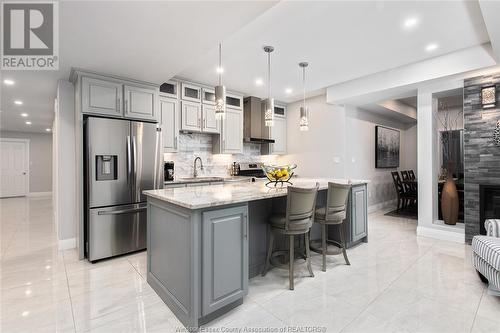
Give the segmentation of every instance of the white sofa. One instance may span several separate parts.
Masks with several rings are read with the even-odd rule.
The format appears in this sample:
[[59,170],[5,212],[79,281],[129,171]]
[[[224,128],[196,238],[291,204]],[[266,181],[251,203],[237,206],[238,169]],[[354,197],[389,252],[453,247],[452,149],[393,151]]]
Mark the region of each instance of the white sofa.
[[500,220],[486,220],[485,225],[487,232],[487,236],[474,236],[472,242],[472,261],[482,280],[489,283],[490,290],[495,293],[500,293]]

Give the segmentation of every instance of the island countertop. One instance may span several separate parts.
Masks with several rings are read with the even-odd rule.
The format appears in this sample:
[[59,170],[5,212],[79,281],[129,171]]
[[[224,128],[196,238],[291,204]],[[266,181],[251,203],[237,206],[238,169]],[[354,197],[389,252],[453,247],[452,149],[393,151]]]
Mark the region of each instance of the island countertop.
[[[142,192],[147,196],[190,209],[198,209],[239,203],[275,197],[286,196],[287,192],[285,183],[282,188],[280,185],[267,187],[265,181],[259,180],[255,182],[235,183],[224,183],[218,184],[187,187],[150,190]],[[319,189],[326,189],[329,182],[357,185],[369,183],[365,180],[333,179],[329,178],[292,178],[293,186],[302,187],[311,187],[319,182]]]

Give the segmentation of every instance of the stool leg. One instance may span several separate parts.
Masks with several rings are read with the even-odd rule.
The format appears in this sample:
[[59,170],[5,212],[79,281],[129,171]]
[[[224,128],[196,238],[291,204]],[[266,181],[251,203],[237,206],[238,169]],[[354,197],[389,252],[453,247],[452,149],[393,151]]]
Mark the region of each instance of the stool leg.
[[347,265],[350,265],[350,263],[347,256],[346,249],[344,234],[343,227],[343,223],[342,223],[338,225],[340,229],[339,228],[341,241],[342,247],[342,249],[343,255]]
[[294,235],[288,235],[289,239],[289,288],[290,290],[294,290]]
[[270,236],[269,245],[265,263],[261,276],[265,276],[266,275],[269,268],[271,257],[273,249],[274,237],[274,233],[271,229]]
[[326,261],[327,243],[326,228],[326,224],[322,224],[322,271],[325,272],[326,272]]
[[310,231],[308,231],[308,232],[304,234],[305,238],[305,242],[306,254],[307,267],[309,271],[311,277],[314,277],[314,274],[312,270],[311,263],[311,257],[309,245],[310,243]]

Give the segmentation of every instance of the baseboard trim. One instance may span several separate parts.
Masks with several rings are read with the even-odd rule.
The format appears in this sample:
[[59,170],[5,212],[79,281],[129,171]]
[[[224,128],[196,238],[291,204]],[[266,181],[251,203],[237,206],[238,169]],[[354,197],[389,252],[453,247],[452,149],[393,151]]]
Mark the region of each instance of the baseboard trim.
[[372,213],[387,207],[393,205],[395,206],[397,202],[396,198],[392,200],[390,200],[376,204],[372,205],[368,207],[368,213]]
[[66,250],[76,248],[76,238],[72,238],[68,239],[58,240],[58,249],[61,250]]
[[50,191],[48,192],[30,192],[28,195],[28,197],[48,197],[52,196],[52,192]]
[[462,232],[458,232],[451,230],[445,230],[437,228],[433,228],[420,226],[417,226],[417,236],[421,236],[431,238],[448,241],[454,242],[462,244],[465,244],[465,234]]

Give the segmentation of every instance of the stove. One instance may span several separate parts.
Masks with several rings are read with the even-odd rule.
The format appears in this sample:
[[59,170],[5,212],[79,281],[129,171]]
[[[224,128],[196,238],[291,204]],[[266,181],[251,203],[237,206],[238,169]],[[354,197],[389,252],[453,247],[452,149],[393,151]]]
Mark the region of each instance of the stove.
[[262,169],[262,163],[258,162],[251,162],[249,163],[240,163],[239,165],[239,169],[238,176],[243,176],[259,178],[264,178],[266,177],[264,172]]

